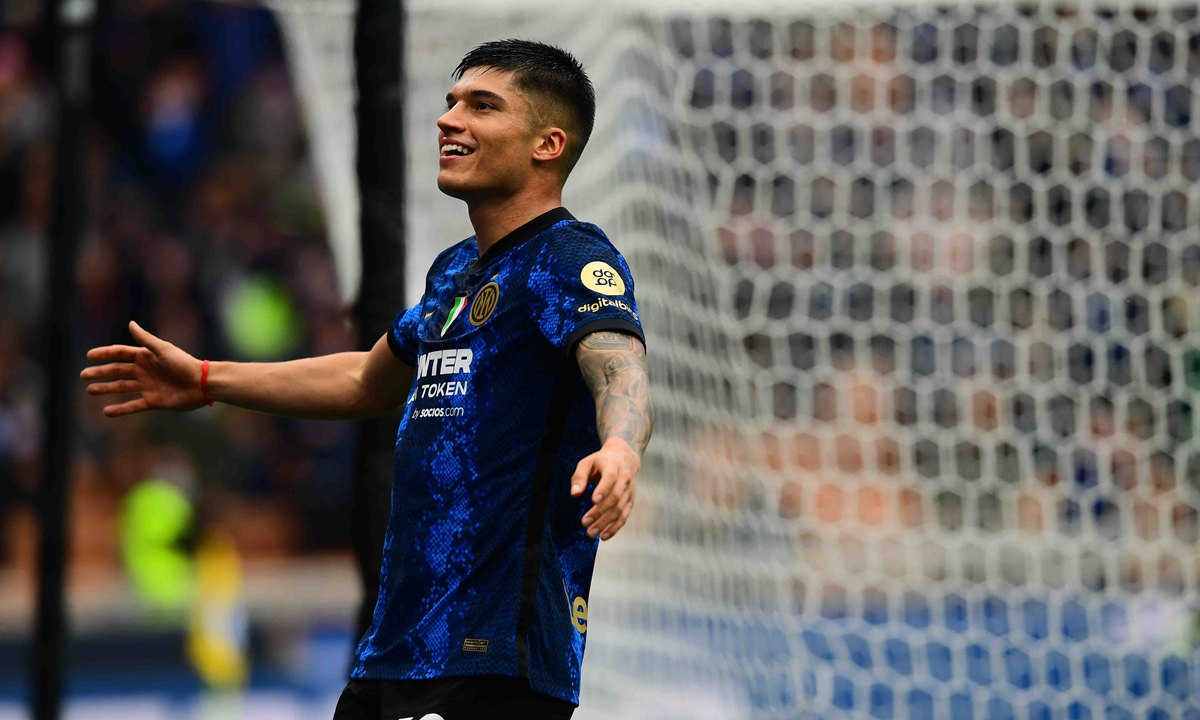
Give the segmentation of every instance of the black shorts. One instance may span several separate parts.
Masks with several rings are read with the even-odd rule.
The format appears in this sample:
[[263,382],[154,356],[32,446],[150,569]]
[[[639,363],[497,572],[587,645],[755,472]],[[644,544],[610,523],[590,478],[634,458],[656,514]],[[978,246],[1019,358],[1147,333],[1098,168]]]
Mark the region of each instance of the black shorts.
[[576,707],[570,703],[535,692],[524,679],[504,676],[472,676],[465,677],[396,681],[350,680],[336,706],[333,720],[473,720],[503,720],[510,717],[532,720],[568,720]]

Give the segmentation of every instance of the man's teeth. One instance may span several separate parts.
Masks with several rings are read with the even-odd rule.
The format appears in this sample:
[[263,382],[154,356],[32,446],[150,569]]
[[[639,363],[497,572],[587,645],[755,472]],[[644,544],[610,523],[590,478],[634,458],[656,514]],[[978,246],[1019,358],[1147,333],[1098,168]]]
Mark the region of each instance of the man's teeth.
[[471,154],[471,151],[465,147],[457,144],[448,144],[441,146],[441,156],[452,155],[467,155]]

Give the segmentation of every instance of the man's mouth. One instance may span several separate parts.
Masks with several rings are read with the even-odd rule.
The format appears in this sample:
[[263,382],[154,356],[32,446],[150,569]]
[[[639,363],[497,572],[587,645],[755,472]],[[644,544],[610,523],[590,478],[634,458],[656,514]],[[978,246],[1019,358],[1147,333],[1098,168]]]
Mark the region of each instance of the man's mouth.
[[452,143],[448,143],[440,146],[440,153],[441,157],[454,156],[466,156],[472,154],[473,150],[464,146]]

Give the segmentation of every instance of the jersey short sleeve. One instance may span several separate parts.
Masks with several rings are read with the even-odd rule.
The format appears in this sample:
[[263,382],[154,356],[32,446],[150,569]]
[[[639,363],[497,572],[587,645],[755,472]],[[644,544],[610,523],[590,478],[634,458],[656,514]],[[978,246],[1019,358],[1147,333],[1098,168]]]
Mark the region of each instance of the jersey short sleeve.
[[541,248],[529,276],[529,289],[532,295],[536,320],[544,337],[562,352],[567,353],[587,334],[602,330],[620,330],[631,333],[645,342],[635,299],[633,280],[627,264],[601,231],[593,225],[571,222],[553,230],[553,235]]
[[387,341],[392,352],[403,362],[415,368],[418,344],[418,338],[417,331],[422,305],[419,304],[397,315],[387,336]]

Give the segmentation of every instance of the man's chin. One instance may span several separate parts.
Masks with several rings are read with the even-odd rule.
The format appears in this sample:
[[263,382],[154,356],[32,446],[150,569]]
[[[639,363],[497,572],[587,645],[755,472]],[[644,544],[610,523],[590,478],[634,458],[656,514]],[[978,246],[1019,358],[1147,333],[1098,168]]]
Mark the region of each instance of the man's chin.
[[454,198],[463,200],[467,200],[474,194],[469,183],[466,183],[457,178],[448,177],[444,171],[439,173],[437,180],[437,186],[442,193]]

